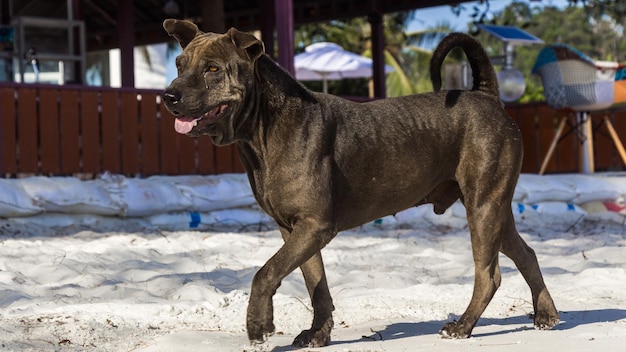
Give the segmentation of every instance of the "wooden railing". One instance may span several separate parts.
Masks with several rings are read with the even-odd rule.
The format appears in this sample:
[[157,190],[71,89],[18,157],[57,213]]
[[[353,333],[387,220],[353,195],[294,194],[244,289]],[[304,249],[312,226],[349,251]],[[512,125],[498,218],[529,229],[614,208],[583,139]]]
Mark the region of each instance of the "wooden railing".
[[40,85],[24,85],[1,83],[0,88],[0,176],[31,175],[77,175],[94,176],[106,172],[135,176],[191,174],[214,174],[232,172],[243,172],[235,147],[215,147],[207,136],[195,139],[177,134],[173,127],[174,119],[161,103],[160,91]]
[[[197,174],[214,174],[234,172],[243,172],[235,146],[215,147],[208,137],[191,138],[177,134],[173,127],[174,119],[161,104],[160,91],[42,85],[0,83],[0,177],[14,177],[24,175],[80,175],[84,177],[94,177],[105,172],[133,176]],[[524,140],[525,156],[522,172],[537,173],[548,149],[560,116],[568,115],[571,125],[577,121],[573,112],[553,110],[543,103],[507,106],[507,110],[520,127]],[[570,133],[563,138],[547,168],[547,173],[578,171],[579,139],[576,133]],[[600,126],[595,133],[595,161],[597,170],[626,170],[604,126]],[[599,125],[604,114],[609,114],[619,135],[626,136],[626,111],[609,111],[593,115],[594,122]]]
[[[580,168],[581,151],[581,143],[584,138],[578,129],[571,128],[577,125],[577,117],[575,112],[571,110],[554,110],[543,103],[517,104],[506,106],[509,114],[519,126],[522,133],[524,145],[524,159],[522,173],[538,173],[544,158],[547,153],[561,117],[567,117],[567,125],[566,132],[561,136],[554,155],[549,161],[546,173],[578,172]],[[626,170],[625,166],[611,138],[606,126],[603,122],[603,117],[608,116],[614,126],[618,136],[622,137],[622,143],[626,142],[626,111],[622,108],[592,112],[591,116],[594,133],[593,139],[595,166],[595,171],[609,171]]]

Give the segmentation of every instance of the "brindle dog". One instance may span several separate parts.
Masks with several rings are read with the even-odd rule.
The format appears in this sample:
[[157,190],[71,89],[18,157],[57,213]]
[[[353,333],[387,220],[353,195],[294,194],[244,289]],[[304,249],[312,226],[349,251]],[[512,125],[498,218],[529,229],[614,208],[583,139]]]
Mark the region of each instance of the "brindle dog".
[[[511,203],[522,160],[522,141],[519,129],[506,113],[500,100],[495,73],[482,46],[469,36],[457,33],[446,37],[435,51],[431,63],[431,75],[436,92],[357,104],[335,96],[309,91],[264,54],[263,43],[251,35],[232,29],[225,34],[203,33],[192,22],[168,19],[164,23],[165,30],[178,40],[184,51],[177,59],[178,76],[163,94],[166,106],[176,117],[175,127],[178,132],[191,136],[209,135],[216,145],[236,144],[258,204],[277,222],[285,243],[253,278],[247,315],[248,337],[253,342],[262,342],[274,332],[272,297],[284,278],[298,267],[302,270],[314,311],[312,326],[298,335],[293,345],[317,347],[329,344],[333,325],[332,313],[334,309],[323,266],[321,251],[337,233],[420,204],[432,203],[436,213],[442,213],[459,198],[466,208],[475,268],[474,292],[468,307],[459,320],[446,323],[439,333],[445,337],[467,338],[500,284],[499,251],[513,260],[530,287],[533,299],[535,328],[548,329],[559,323],[559,316],[543,280],[535,254],[517,233]],[[463,47],[473,70],[474,87],[471,91],[441,90],[440,70],[444,58],[453,47]]]

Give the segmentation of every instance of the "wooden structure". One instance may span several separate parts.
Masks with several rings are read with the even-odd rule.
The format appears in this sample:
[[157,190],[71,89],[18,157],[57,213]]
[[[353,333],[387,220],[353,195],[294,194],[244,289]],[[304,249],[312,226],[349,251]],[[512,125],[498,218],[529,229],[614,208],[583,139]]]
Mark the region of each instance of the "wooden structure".
[[[27,85],[0,82],[0,177],[13,177],[25,175],[68,176],[94,177],[105,172],[134,176],[196,174],[211,174],[243,172],[235,146],[215,147],[207,136],[195,139],[175,133],[173,126],[174,117],[169,114],[161,102],[160,91],[101,88],[75,86]],[[568,124],[576,124],[576,117],[573,111],[551,109],[544,103],[511,105],[506,109],[522,131],[525,151],[523,173],[537,173],[556,133],[557,123],[564,117]],[[595,127],[595,157],[597,170],[622,170],[626,169],[602,121],[605,117],[612,121],[617,134],[626,135],[626,111],[608,111],[591,114]],[[547,173],[572,172],[578,171],[580,140],[576,134],[565,134],[555,149],[555,157],[551,158],[546,167]]]
[[[506,107],[509,113],[519,126],[523,136],[524,146],[524,160],[522,172],[531,173],[552,173],[579,172],[583,154],[581,149],[589,145],[585,136],[579,128],[574,128],[579,123],[576,111],[569,109],[555,110],[543,102],[539,103],[512,105]],[[590,114],[589,135],[593,136],[589,142],[594,144],[593,153],[596,171],[609,171],[626,170],[626,166],[621,157],[620,145],[614,143],[617,135],[626,135],[626,110],[621,109],[595,111]],[[566,133],[562,133],[565,125],[569,126]]]
[[196,174],[214,174],[243,171],[237,155],[235,146],[219,148],[213,145],[208,137],[194,139],[176,133],[173,128],[174,118],[161,103],[160,91],[42,85],[25,85],[0,83],[0,177],[10,177],[22,175],[81,175],[85,177],[94,177],[105,172],[134,176]]
[[[165,14],[164,0],[2,0],[0,4],[0,24],[10,24],[18,15],[85,21],[87,51],[121,48],[123,89],[97,88],[73,86],[20,85],[0,82],[0,177],[14,177],[24,175],[80,175],[94,177],[104,172],[117,173],[132,176],[147,176],[157,174],[210,174],[243,171],[238,159],[235,146],[214,147],[208,138],[193,139],[174,133],[173,120],[161,103],[158,91],[133,89],[133,46],[169,41],[161,25],[166,17],[188,18],[205,27],[202,7],[216,5],[210,1],[176,1],[181,7],[177,14]],[[327,21],[335,19],[367,16],[372,28],[375,96],[384,96],[382,14],[470,1],[430,0],[233,0],[223,2],[224,22],[226,28],[233,26],[243,30],[260,29],[268,52],[288,69],[293,57],[293,24]],[[559,120],[575,124],[574,112],[556,111],[543,104],[509,105],[509,113],[521,128],[525,145],[523,172],[535,173],[539,171],[541,160],[547,154]],[[580,140],[575,134],[565,134],[555,146],[555,155],[546,166],[546,172],[573,172],[578,169]],[[610,139],[605,137],[605,124],[596,131],[596,170],[625,169]],[[596,112],[591,118],[598,124],[606,116],[612,122],[617,134],[626,136],[626,112]],[[278,43],[278,55],[274,55],[274,33]]]
[[[384,42],[382,18],[383,14],[465,2],[470,0],[315,0],[271,0],[191,1],[169,0],[176,3],[176,13],[167,13],[163,0],[4,0],[0,4],[0,24],[10,24],[16,17],[25,16],[60,18],[85,22],[86,29],[87,51],[120,48],[121,58],[122,87],[134,87],[133,62],[133,46],[160,43],[171,40],[162,28],[163,19],[170,17],[190,19],[199,24],[201,29],[215,31],[209,20],[217,20],[204,15],[223,10],[223,28],[235,27],[243,31],[260,30],[267,52],[286,70],[293,73],[293,60],[294,52],[293,33],[295,24],[318,22],[357,17],[367,17],[371,26],[374,69],[374,96],[385,97],[384,58],[383,54]],[[275,41],[278,45],[277,56],[274,52]]]

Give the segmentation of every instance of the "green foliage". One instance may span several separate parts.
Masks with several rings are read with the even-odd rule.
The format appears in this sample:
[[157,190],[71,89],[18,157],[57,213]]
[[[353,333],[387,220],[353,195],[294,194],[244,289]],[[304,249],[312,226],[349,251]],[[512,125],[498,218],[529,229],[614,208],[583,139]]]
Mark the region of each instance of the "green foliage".
[[[371,32],[369,23],[366,18],[354,18],[346,21],[335,21],[302,25],[296,28],[295,35],[296,53],[303,52],[305,47],[313,43],[325,41],[337,43],[346,50],[366,56],[371,57]],[[405,40],[404,30],[413,13],[408,12],[383,16],[385,41],[386,45],[385,50],[386,63],[397,70],[389,76],[387,83],[388,87],[393,86],[398,82],[404,82],[405,87],[397,87],[404,93],[411,94],[415,92],[406,86],[407,80],[402,77],[403,71],[398,69],[399,59]],[[328,91],[332,94],[348,96],[369,96],[369,84],[367,79],[345,79],[337,81],[328,81]],[[322,83],[317,81],[307,81],[303,84],[312,89],[318,91],[322,91]]]
[[[387,90],[387,96],[391,97],[433,91],[428,70],[431,54],[429,50],[421,49],[417,45],[432,46],[441,40],[443,36],[451,31],[449,23],[443,23],[431,29],[425,31],[412,33],[405,33],[405,28],[414,14],[410,12],[383,16],[385,43],[385,63],[394,68],[394,72],[388,74],[386,82]],[[327,41],[336,43],[348,50],[371,58],[371,33],[369,24],[365,18],[355,18],[347,21],[336,21],[303,25],[297,28],[295,34],[296,52],[302,52],[306,46],[316,42]],[[351,79],[345,80],[328,82],[329,93],[348,96],[368,96],[368,79]],[[317,91],[322,91],[322,83],[317,81],[302,82],[308,87]]]
[[[578,6],[571,6],[561,10],[554,7],[547,6],[542,9],[538,7],[531,7],[527,2],[517,1],[512,3],[501,12],[494,14],[492,24],[517,26],[542,39],[546,45],[560,43],[571,45],[596,60],[626,61],[626,52],[622,49],[626,47],[626,42],[623,32],[612,18],[605,16],[594,18],[586,8]],[[515,57],[514,66],[522,72],[526,78],[527,88],[519,102],[540,101],[544,100],[541,82],[538,78],[531,75],[531,70],[543,45],[533,45],[531,46],[516,46],[515,51]],[[503,53],[502,44],[485,34],[480,34],[479,38],[487,47],[490,53]]]
[[567,0],[570,4],[583,6],[588,14],[592,17],[597,19],[606,15],[614,19],[618,23],[623,23],[624,19],[626,19],[626,3],[622,0]]
[[[369,24],[365,18],[355,18],[348,21],[335,21],[302,25],[296,28],[295,33],[295,48],[296,53],[303,52],[306,46],[318,42],[333,42],[343,47],[345,50],[357,53],[363,53],[367,48],[368,44],[367,40],[369,36]],[[328,92],[332,94],[348,96],[368,96],[368,84],[366,79],[349,79],[345,80],[328,81]],[[318,91],[322,91],[322,81],[304,81],[303,84],[313,90]]]
[[[451,7],[451,15],[466,11],[473,11],[472,15],[477,22],[482,20],[495,24],[516,26],[542,39],[546,44],[563,43],[571,45],[597,60],[608,60],[626,63],[626,39],[622,22],[626,17],[626,0],[570,0],[571,6],[561,10],[543,2],[543,8],[528,0],[512,2],[500,12],[490,12],[488,0],[479,0],[476,4],[466,3]],[[444,22],[425,31],[414,33],[405,33],[408,23],[418,12],[384,15],[385,53],[386,64],[394,67],[395,71],[387,76],[387,96],[395,96],[432,91],[428,70],[431,52],[423,48],[432,48],[445,34],[458,29],[452,28],[449,22]],[[366,18],[355,18],[350,20],[302,25],[296,29],[296,51],[301,53],[308,44],[323,41],[335,42],[347,50],[367,56],[371,48],[370,26]],[[527,89],[520,102],[544,100],[541,80],[531,75],[531,70],[542,45],[516,46],[514,66],[523,73],[527,81]],[[340,95],[368,96],[368,79],[354,80],[329,81],[329,92]],[[503,56],[503,43],[485,33],[477,33],[477,37],[484,45],[490,56]],[[321,92],[322,82],[304,82],[313,89]],[[450,60],[462,60],[462,54],[453,51],[449,56]],[[468,32],[476,34],[476,26],[470,25]]]

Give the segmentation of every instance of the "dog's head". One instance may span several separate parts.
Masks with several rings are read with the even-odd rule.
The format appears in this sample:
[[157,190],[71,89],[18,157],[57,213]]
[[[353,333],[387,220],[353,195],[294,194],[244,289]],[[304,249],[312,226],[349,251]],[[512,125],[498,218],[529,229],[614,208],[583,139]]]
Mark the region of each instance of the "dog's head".
[[178,75],[164,92],[163,97],[167,109],[176,116],[175,128],[177,132],[191,136],[210,135],[214,143],[220,145],[234,142],[237,123],[243,103],[254,87],[256,61],[264,52],[263,43],[252,35],[231,28],[226,34],[204,33],[192,22],[182,20],[166,19],[163,25],[168,34],[176,39],[184,50],[176,59]]

